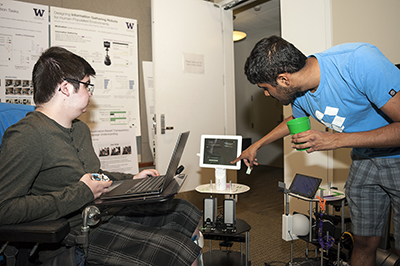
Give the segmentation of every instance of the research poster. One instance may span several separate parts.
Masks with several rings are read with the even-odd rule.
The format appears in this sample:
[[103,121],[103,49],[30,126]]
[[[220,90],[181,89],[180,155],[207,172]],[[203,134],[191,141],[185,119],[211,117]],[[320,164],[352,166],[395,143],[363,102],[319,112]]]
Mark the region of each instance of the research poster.
[[0,101],[12,103],[33,105],[32,70],[35,63],[43,51],[48,48],[49,32],[48,19],[49,15],[47,6],[14,1],[0,1]]
[[149,61],[143,61],[142,64],[145,95],[146,107],[147,121],[148,127],[149,141],[152,152],[153,160],[155,157],[155,140],[156,128],[155,124],[156,122],[154,97],[153,74],[153,63]]
[[136,142],[136,138],[132,137],[135,133],[135,129],[125,126],[104,127],[96,124],[91,131],[92,139],[94,148],[101,163],[101,167],[103,170],[120,172],[135,174],[139,173],[137,149]]
[[137,20],[112,16],[70,9],[50,7],[50,46],[61,46],[85,58],[96,71],[96,77],[91,79],[91,83],[95,85],[95,88],[88,111],[79,118],[86,122],[92,128],[93,124],[104,126],[127,126],[135,129],[135,136],[141,136],[139,102],[138,59],[137,34]]

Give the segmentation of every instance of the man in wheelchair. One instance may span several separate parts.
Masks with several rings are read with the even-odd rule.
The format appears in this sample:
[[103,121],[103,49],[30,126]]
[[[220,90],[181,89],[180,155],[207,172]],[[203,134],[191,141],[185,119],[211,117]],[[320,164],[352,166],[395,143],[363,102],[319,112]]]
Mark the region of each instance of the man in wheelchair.
[[[6,131],[3,138],[0,156],[0,225],[15,224],[36,221],[45,221],[65,218],[70,222],[71,232],[79,231],[82,224],[82,208],[104,193],[109,191],[110,181],[93,181],[91,173],[104,173],[112,180],[119,180],[131,178],[145,178],[149,175],[154,176],[159,174],[157,170],[151,169],[145,170],[136,175],[113,172],[103,172],[93,147],[89,127],[77,118],[86,111],[93,91],[90,78],[95,76],[95,71],[86,60],[61,47],[51,47],[41,55],[34,67],[32,76],[36,109]],[[172,199],[161,203],[129,205],[108,210],[109,216],[103,217],[102,222],[90,230],[87,260],[88,264],[105,265],[190,265],[195,262],[201,248],[190,239],[198,233],[198,226],[202,212],[185,200]],[[43,262],[52,258],[67,249],[61,245],[42,249],[39,254],[39,259]]]

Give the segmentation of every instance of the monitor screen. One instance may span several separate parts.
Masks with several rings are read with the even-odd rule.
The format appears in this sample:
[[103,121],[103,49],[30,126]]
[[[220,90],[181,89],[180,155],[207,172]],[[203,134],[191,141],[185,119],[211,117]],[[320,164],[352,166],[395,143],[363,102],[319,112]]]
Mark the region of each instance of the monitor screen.
[[222,135],[201,135],[200,159],[200,167],[222,169],[232,169],[239,170],[241,165],[240,161],[235,164],[229,163],[241,155],[242,145],[242,136]]

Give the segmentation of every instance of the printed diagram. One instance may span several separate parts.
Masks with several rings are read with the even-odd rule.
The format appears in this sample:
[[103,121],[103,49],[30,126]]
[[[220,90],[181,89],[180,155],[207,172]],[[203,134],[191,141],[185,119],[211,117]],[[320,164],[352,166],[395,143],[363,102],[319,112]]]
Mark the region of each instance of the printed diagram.
[[[33,90],[32,81],[30,80],[10,79],[6,79],[5,82],[5,86],[6,102],[11,103],[22,104],[26,104],[31,105],[32,103],[31,96],[33,95]],[[26,97],[26,96],[30,96],[30,97]]]
[[14,70],[27,70],[31,68],[34,62],[39,58],[40,54],[44,51],[44,47],[36,43],[32,36],[28,36],[21,34],[19,36],[15,36],[4,34],[0,34],[0,62],[9,64],[14,65]]
[[132,148],[130,144],[119,146],[121,145],[114,145],[110,144],[110,146],[106,145],[107,146],[100,147],[98,155],[100,157],[110,156],[123,155],[131,155],[132,153]]
[[105,56],[104,63],[106,66],[110,66],[111,64],[111,60],[109,54],[110,42],[106,41],[104,41],[104,45],[106,54]]
[[116,66],[117,65],[119,66],[117,67],[127,68],[132,64],[129,60],[133,53],[129,44],[125,42],[113,42],[113,60]]
[[12,35],[10,35],[0,34],[0,61],[3,62],[7,62],[12,61]]
[[106,66],[110,66],[112,64],[111,57],[112,54],[113,58],[113,64],[119,66],[117,67],[122,67],[127,68],[130,64],[129,58],[130,58],[132,52],[129,44],[125,42],[120,42],[112,41],[114,42],[107,41],[103,41],[103,43],[105,50],[105,56],[104,61],[103,61]]

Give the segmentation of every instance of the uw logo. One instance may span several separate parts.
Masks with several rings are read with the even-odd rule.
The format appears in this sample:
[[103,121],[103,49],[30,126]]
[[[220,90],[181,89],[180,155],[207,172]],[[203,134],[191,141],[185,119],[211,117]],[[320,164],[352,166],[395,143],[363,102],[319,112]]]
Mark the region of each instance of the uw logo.
[[44,13],[45,13],[45,10],[41,9],[33,8],[34,12],[36,17],[43,17]]
[[126,22],[127,29],[131,30],[135,28],[134,27],[135,23]]

